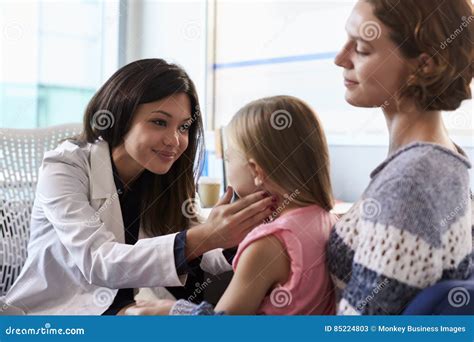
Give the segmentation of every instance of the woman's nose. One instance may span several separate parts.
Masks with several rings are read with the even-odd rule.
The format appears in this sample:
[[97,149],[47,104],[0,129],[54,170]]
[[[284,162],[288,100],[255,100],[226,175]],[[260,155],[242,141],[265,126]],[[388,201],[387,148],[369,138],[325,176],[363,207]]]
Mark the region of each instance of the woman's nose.
[[350,57],[350,50],[349,50],[347,45],[346,44],[336,56],[334,62],[336,65],[342,67],[346,69],[351,69],[352,67],[352,63]]
[[166,133],[163,139],[163,141],[164,145],[169,146],[178,146],[179,144],[179,136],[178,132],[173,132]]

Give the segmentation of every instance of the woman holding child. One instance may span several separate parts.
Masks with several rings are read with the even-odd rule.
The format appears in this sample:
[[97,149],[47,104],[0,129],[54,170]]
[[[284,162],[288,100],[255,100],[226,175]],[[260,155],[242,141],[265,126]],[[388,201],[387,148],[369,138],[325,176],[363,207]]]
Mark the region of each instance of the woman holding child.
[[[353,207],[334,227],[329,238],[326,257],[329,269],[337,289],[337,314],[400,314],[417,293],[441,280],[468,278],[472,270],[472,209],[468,170],[471,165],[464,152],[450,140],[442,120],[441,111],[457,110],[463,100],[471,98],[470,86],[473,69],[473,30],[465,24],[473,15],[471,2],[466,0],[444,1],[428,1],[361,0],[355,6],[346,25],[349,38],[334,62],[342,68],[346,87],[346,99],[350,104],[360,107],[381,107],[387,122],[390,140],[388,158],[371,173],[371,181],[361,198]],[[155,312],[165,312],[172,306],[171,313],[205,313],[211,309],[203,303],[199,308],[179,301],[175,304],[163,302],[160,310],[155,305]],[[465,28],[446,48],[440,48],[452,32],[459,32],[459,27]]]
[[[457,110],[463,100],[471,98],[473,47],[473,31],[465,23],[473,17],[471,2],[466,0],[442,1],[361,0],[355,6],[346,25],[348,40],[334,62],[343,69],[347,102],[358,107],[381,107],[387,122],[390,139],[388,158],[371,173],[371,181],[361,198],[345,216],[335,224],[328,241],[326,255],[313,256],[315,265],[324,257],[336,286],[337,314],[401,314],[408,303],[423,289],[441,280],[468,278],[472,270],[472,218],[468,168],[472,167],[463,150],[452,142],[442,121],[441,111]],[[295,266],[299,259],[289,252],[291,244],[277,234],[264,235],[256,233],[266,229],[261,226],[253,230],[239,247],[248,249],[246,239],[261,245],[272,239],[266,249],[277,259],[286,250],[287,265],[281,260],[278,270],[286,270],[282,278],[272,278],[263,299],[259,297],[260,309],[242,303],[237,311],[228,297],[238,298],[239,294],[233,287],[234,279],[215,309],[228,313],[256,312],[261,313],[307,313],[300,301],[288,301],[286,311],[273,302],[273,310],[265,309],[277,289],[286,288],[288,298],[304,289],[304,281],[295,289],[287,286],[301,271],[301,266]],[[274,168],[256,158],[253,145],[241,150],[257,189],[262,188],[281,196],[274,186]],[[131,313],[153,313],[196,314],[215,313],[206,302],[198,306],[181,300],[177,302],[141,303]],[[296,235],[304,230],[308,234],[308,225],[288,221],[289,214],[298,217],[302,210],[309,210],[310,204],[293,203],[295,207],[302,206],[307,209],[294,209],[282,215],[269,225],[284,227]],[[321,209],[319,215],[313,212],[320,239],[310,247],[319,252],[327,225],[319,220],[327,215],[330,207],[315,199],[313,203]],[[321,291],[315,296],[307,296],[305,304],[324,311],[325,297],[334,295],[326,289],[321,289],[313,278],[305,278]],[[263,137],[263,145],[270,142],[284,149],[288,140],[279,132],[274,132],[273,137]],[[313,154],[327,155],[325,143],[310,145],[304,140],[313,134],[300,135],[302,141],[313,149]],[[314,178],[326,179],[327,165],[313,163],[313,171],[320,170]],[[446,48],[441,48],[443,42],[461,26],[465,29]],[[286,165],[280,169],[304,183],[307,179]],[[253,123],[269,113],[262,104],[253,114]],[[238,113],[229,127],[234,131],[235,121],[241,121],[242,111],[252,110],[253,102]],[[304,120],[303,112],[293,110],[293,121]],[[319,196],[330,196],[330,186],[319,188]],[[325,270],[321,267],[318,279],[324,278]],[[264,179],[256,182],[259,168]],[[287,193],[297,188],[297,183],[286,189]],[[239,267],[237,267],[235,283],[239,283]],[[267,150],[267,155],[274,155],[275,150]],[[287,109],[288,104],[280,104],[281,109]],[[254,273],[254,278],[259,278],[260,273]]]

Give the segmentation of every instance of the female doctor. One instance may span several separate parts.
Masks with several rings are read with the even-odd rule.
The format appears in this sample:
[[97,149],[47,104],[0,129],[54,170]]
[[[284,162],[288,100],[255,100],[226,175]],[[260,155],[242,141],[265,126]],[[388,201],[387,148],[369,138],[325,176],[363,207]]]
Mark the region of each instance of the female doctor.
[[63,142],[54,150],[46,153],[40,171],[32,215],[28,257],[20,275],[4,299],[5,303],[21,310],[26,314],[53,314],[84,315],[121,314],[134,300],[135,289],[142,287],[183,286],[193,263],[213,274],[232,269],[222,249],[236,246],[250,230],[262,222],[271,212],[273,198],[262,192],[256,193],[231,204],[232,189],[228,189],[205,223],[199,223],[193,207],[196,191],[195,186],[202,158],[203,128],[195,86],[183,69],[159,59],[147,59],[130,63],[116,72],[93,97],[85,111],[83,135]]

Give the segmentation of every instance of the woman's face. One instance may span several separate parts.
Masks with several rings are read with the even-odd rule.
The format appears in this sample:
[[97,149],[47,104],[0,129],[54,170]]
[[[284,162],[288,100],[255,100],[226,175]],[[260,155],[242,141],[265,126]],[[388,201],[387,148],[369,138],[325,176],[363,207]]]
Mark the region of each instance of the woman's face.
[[409,76],[409,61],[402,56],[400,51],[396,45],[389,37],[389,29],[379,20],[375,16],[371,5],[365,1],[361,0],[355,6],[346,24],[346,30],[348,34],[348,40],[335,58],[335,63],[344,69],[343,73],[346,89],[345,100],[352,105],[360,107],[377,107],[390,105],[397,98],[397,94]]
[[182,154],[187,149],[189,138],[189,128],[192,119],[191,114],[191,103],[187,94],[179,93],[157,101],[146,103],[139,105],[135,113],[131,127],[124,139],[124,148],[127,153],[136,167],[144,168],[155,174],[166,174],[170,169],[173,164]]

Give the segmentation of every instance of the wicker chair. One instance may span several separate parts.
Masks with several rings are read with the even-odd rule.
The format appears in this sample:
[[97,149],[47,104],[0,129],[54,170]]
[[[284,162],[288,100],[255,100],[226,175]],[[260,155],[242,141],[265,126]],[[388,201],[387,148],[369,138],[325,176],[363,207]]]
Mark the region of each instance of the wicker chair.
[[29,229],[31,213],[34,200],[39,168],[45,152],[54,149],[62,139],[79,134],[81,130],[81,124],[68,124],[38,129],[6,129],[0,128],[0,297],[5,295],[19,274],[27,256],[27,249],[30,233]]

